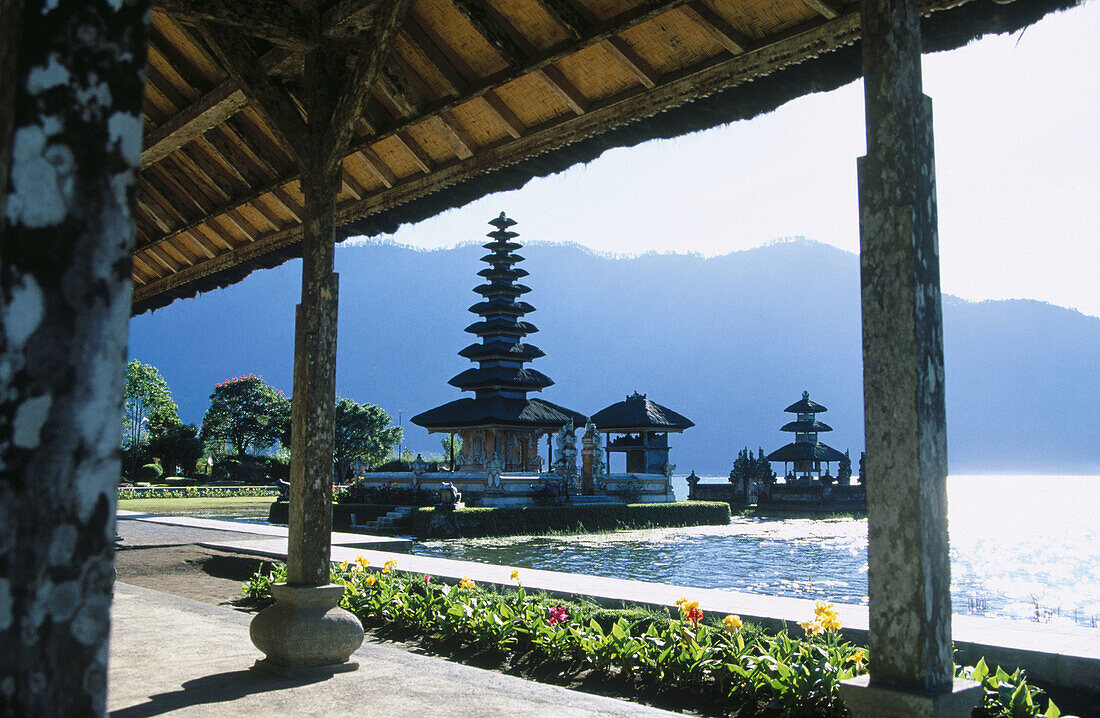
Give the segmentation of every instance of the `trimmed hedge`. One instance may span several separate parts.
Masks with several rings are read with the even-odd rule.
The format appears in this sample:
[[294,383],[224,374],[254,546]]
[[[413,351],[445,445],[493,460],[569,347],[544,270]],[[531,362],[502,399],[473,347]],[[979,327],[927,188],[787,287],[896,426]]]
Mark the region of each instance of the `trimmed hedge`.
[[[456,509],[455,516],[461,537],[480,537],[545,534],[550,533],[588,533],[617,530],[704,525],[727,525],[730,520],[730,508],[726,502],[700,502],[696,501],[659,504],[611,504],[605,505],[506,507]],[[416,536],[426,536],[434,508],[422,508],[413,513],[410,531]]]
[[[333,530],[346,531],[351,528],[351,515],[355,514],[358,522],[377,519],[398,507],[392,504],[343,504],[335,503],[332,508],[333,512]],[[288,520],[288,504],[284,502],[275,502],[270,506],[268,521],[273,524],[286,524]]]

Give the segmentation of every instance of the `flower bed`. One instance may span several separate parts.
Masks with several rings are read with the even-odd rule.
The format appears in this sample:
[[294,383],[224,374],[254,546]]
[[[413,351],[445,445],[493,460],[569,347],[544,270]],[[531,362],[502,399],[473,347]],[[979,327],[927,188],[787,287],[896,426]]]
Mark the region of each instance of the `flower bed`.
[[[525,591],[518,570],[510,574],[517,588],[499,591],[483,589],[467,577],[451,586],[428,575],[398,573],[396,559],[389,559],[378,572],[362,557],[355,562],[331,566],[331,580],[346,587],[341,606],[356,614],[365,625],[394,628],[414,634],[453,655],[472,656],[526,675],[559,679],[589,673],[603,681],[612,681],[627,697],[649,696],[685,708],[743,716],[789,716],[838,718],[848,714],[839,697],[839,682],[867,671],[868,651],[841,639],[839,618],[829,603],[817,602],[814,617],[801,625],[803,635],[769,634],[734,615],[706,617],[695,600],[677,600],[678,616],[635,609],[615,611]],[[1038,716],[1057,717],[1060,713],[1052,701],[1040,700],[1040,691],[1029,686],[1021,672],[990,671],[982,660],[974,668],[959,668],[957,672],[984,683],[984,704],[974,712],[975,718]],[[261,602],[270,600],[270,584],[285,580],[285,566],[277,565],[268,573],[258,572],[242,587],[246,595]]]
[[215,487],[190,486],[186,487],[150,487],[146,488],[124,487],[118,487],[118,500],[128,500],[152,498],[160,499],[169,498],[219,498],[242,497],[273,497],[278,495],[278,488],[268,487]]

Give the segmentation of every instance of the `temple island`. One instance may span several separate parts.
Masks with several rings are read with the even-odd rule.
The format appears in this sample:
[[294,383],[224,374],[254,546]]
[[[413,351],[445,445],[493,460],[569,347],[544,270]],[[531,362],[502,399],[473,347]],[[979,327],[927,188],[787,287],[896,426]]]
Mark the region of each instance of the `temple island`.
[[[796,414],[795,420],[782,426],[780,431],[794,434],[794,441],[766,455],[762,451],[755,457],[746,449],[740,453],[730,474],[729,484],[702,484],[693,472],[688,478],[690,499],[725,500],[733,506],[754,506],[765,511],[822,512],[849,512],[866,510],[866,494],[863,482],[863,462],[861,458],[859,481],[853,485],[850,456],[818,440],[819,434],[832,431],[832,427],[817,419],[817,415],[827,411],[826,407],[809,399],[809,391],[804,391],[800,400],[787,407],[784,412]],[[783,464],[782,477],[776,476],[771,464]],[[832,463],[837,463],[837,474],[832,473]]]
[[[495,229],[487,235],[492,241],[482,246],[490,252],[481,259],[489,266],[477,273],[486,281],[473,289],[482,299],[468,309],[480,319],[464,330],[480,338],[458,353],[478,365],[454,376],[448,383],[474,396],[457,399],[414,416],[411,421],[433,433],[445,433],[461,438],[461,452],[453,459],[451,471],[429,471],[429,465],[418,457],[408,472],[365,472],[357,482],[364,486],[398,486],[435,490],[447,482],[461,492],[466,504],[484,506],[521,506],[546,501],[580,503],[651,503],[676,501],[670,480],[675,466],[669,462],[668,434],[694,426],[687,418],[637,393],[591,416],[538,398],[528,398],[528,392],[540,392],[555,383],[547,375],[525,366],[545,353],[523,339],[539,330],[522,318],[536,310],[520,298],[532,290],[518,281],[529,273],[516,265],[524,259],[514,252],[521,248],[511,227],[517,223],[503,214],[489,222]],[[625,472],[609,473],[612,452],[626,453]],[[539,449],[545,437],[546,457]],[[579,448],[576,431],[583,428]]]

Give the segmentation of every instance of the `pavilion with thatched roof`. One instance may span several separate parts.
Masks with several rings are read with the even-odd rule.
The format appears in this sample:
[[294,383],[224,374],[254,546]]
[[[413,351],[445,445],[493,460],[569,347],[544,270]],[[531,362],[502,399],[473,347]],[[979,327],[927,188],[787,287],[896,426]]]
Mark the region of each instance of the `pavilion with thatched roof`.
[[[627,474],[670,474],[675,467],[669,463],[668,433],[673,432],[679,433],[693,426],[693,422],[682,415],[649,399],[645,395],[635,392],[624,400],[611,405],[595,413],[590,419],[596,428],[607,435],[605,447],[609,467],[612,452],[625,453]],[[621,434],[612,440],[611,434]]]
[[[625,146],[755,117],[792,99],[864,77],[868,154],[859,161],[864,396],[868,467],[868,489],[870,674],[844,684],[844,702],[856,718],[973,705],[981,688],[953,678],[946,499],[946,433],[932,107],[921,86],[920,53],[959,47],[982,34],[1015,31],[1076,0],[292,0],[130,0],[117,3],[17,0],[0,5],[0,550],[0,644],[12,647],[0,661],[0,701],[18,715],[98,715],[105,707],[123,368],[129,316],[235,282],[255,270],[302,257],[302,295],[296,317],[287,583],[279,589],[277,609],[341,597],[329,580],[338,279],[332,268],[336,241],[384,232]],[[277,659],[287,669],[307,662],[341,664],[362,638],[361,629],[327,654],[302,644]],[[276,628],[257,617],[252,636],[266,653]],[[318,635],[316,614],[293,635]]]

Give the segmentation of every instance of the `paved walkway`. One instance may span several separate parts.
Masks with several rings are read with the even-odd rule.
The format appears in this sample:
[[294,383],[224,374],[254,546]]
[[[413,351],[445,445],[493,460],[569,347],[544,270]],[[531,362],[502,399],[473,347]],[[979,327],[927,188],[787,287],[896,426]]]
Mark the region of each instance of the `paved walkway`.
[[280,678],[250,668],[261,655],[252,645],[247,634],[252,615],[117,582],[113,606],[108,685],[108,709],[114,718],[143,718],[149,716],[230,716],[240,718],[368,716],[374,718],[429,716],[436,718],[494,716],[562,718],[629,717],[672,717],[674,713],[512,677],[384,645],[367,643],[352,656],[360,665],[357,671],[303,679]]

